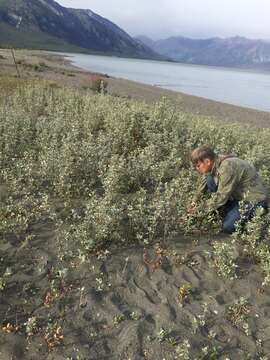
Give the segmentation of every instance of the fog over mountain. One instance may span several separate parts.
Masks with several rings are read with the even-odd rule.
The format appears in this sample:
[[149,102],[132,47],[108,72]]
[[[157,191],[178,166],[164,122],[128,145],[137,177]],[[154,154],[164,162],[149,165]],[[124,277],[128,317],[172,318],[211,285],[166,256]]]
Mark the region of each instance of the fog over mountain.
[[152,50],[148,48],[143,44],[138,42],[118,26],[109,20],[97,14],[90,9],[67,8],[62,6],[53,0],[0,0],[0,47],[6,47],[7,46],[44,49],[62,51],[66,50],[73,51],[88,51],[123,56],[145,58],[160,58],[160,56],[156,56]]
[[[154,59],[171,60],[191,64],[267,69],[270,70],[270,41],[262,40],[254,40],[241,36],[234,36],[223,38],[217,36],[213,37],[196,39],[185,36],[180,32],[176,35],[160,40],[152,39],[147,36],[133,37],[111,19],[97,13],[92,8],[84,9],[77,8],[83,0],[77,2],[70,0],[60,0],[61,2],[74,4],[76,8],[65,7],[53,0],[0,0],[0,47],[11,46],[66,51],[85,51],[95,53],[131,57]],[[140,9],[139,14],[143,20],[150,11],[150,4],[152,8],[152,16],[149,15],[149,24],[154,21],[156,22],[162,9],[164,21],[160,21],[159,27],[168,26],[169,22],[173,23],[176,17],[169,18],[165,15],[169,10],[180,9],[173,0],[165,4],[161,0],[157,0],[157,4],[164,5],[154,9],[151,1]],[[134,2],[130,0],[130,6],[115,9],[125,20],[130,19],[130,23],[136,23],[136,13],[132,13]],[[196,16],[203,10],[199,8],[194,14],[193,24],[203,26],[210,14],[196,23]],[[187,22],[191,10],[190,5],[186,5],[185,17],[179,16]],[[141,30],[145,28],[145,24],[141,19],[141,26],[135,25]],[[226,14],[227,7],[221,8],[220,12]],[[107,14],[112,10],[112,6],[108,5]],[[209,21],[208,28],[215,23]],[[85,2],[96,4],[95,0]],[[115,0],[115,3],[121,4],[121,0]],[[190,31],[194,28],[191,23]],[[179,31],[180,27],[173,29]],[[143,8],[147,13],[142,13]],[[236,24],[232,21],[232,27]],[[138,3],[136,9],[140,8]],[[252,23],[251,28],[256,25]],[[240,8],[235,7],[234,11]],[[250,0],[246,0],[248,5]],[[101,0],[100,7],[103,3]],[[190,2],[194,4],[194,0]],[[239,27],[241,23],[239,19]]]
[[71,7],[89,8],[116,23],[127,32],[133,36],[143,34],[157,40],[179,35],[190,38],[202,39],[214,37],[221,37],[225,38],[239,36],[255,39],[270,39],[270,29],[269,24],[270,4],[269,0],[203,0],[167,0],[110,0],[59,0],[60,4]]
[[182,63],[205,65],[231,67],[254,68],[270,70],[270,41],[260,40],[252,40],[242,37],[233,37],[224,39],[220,38],[198,39],[192,39],[179,36],[155,41],[145,36],[141,36],[136,39],[147,46],[152,47],[152,50],[163,56]]

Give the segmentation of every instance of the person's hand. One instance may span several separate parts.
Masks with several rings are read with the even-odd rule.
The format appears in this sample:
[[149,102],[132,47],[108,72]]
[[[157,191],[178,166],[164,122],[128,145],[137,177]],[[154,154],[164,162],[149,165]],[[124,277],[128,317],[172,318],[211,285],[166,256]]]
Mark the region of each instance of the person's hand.
[[192,204],[188,209],[187,207],[187,212],[188,216],[194,216],[196,211],[196,208],[194,204]]

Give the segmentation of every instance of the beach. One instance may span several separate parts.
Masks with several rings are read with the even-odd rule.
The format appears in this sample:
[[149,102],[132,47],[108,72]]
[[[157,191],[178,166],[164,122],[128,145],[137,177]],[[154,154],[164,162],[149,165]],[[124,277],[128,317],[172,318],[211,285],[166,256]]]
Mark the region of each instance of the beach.
[[[59,234],[59,227],[72,218],[72,205],[86,201],[79,193],[67,200],[58,198],[53,193],[51,200],[53,210],[49,217],[42,214],[40,221],[31,221],[24,234],[6,233],[0,240],[0,360],[221,360],[270,360],[270,283],[264,284],[264,274],[256,258],[237,242],[230,242],[226,253],[220,251],[219,244],[230,240],[229,235],[201,232],[191,234],[161,235],[153,242],[133,242],[120,238],[118,242],[79,256],[76,248],[76,256],[72,257],[64,246],[76,246],[72,234],[70,243]],[[81,159],[76,157],[79,148],[73,148],[72,130],[76,130],[76,140],[79,146],[88,128],[93,143],[100,136],[97,146],[104,141],[105,145],[95,148],[108,153],[112,142],[123,133],[122,127],[128,117],[117,123],[119,112],[110,108],[121,109],[116,103],[118,96],[126,114],[135,114],[129,135],[134,149],[124,141],[113,148],[111,173],[106,173],[109,165],[100,166],[98,176],[102,169],[107,177],[105,185],[113,188],[106,201],[115,196],[113,180],[118,172],[123,188],[127,181],[124,162],[119,171],[117,166],[126,159],[120,151],[128,151],[141,154],[142,169],[148,161],[149,178],[158,169],[150,162],[164,138],[169,149],[174,138],[177,151],[185,150],[180,162],[172,165],[182,167],[182,173],[177,173],[164,163],[167,155],[172,162],[177,155],[170,156],[166,147],[158,164],[168,176],[168,184],[172,182],[172,194],[168,192],[167,207],[174,202],[174,192],[190,192],[190,184],[177,188],[177,181],[191,170],[182,164],[189,155],[181,133],[193,135],[193,128],[189,133],[187,114],[176,136],[169,130],[174,113],[172,109],[164,130],[158,116],[164,110],[155,108],[156,122],[150,124],[145,135],[140,127],[141,118],[148,127],[148,108],[136,112],[138,103],[154,104],[165,97],[177,111],[190,114],[190,118],[206,119],[207,128],[225,123],[243,125],[243,132],[252,127],[253,142],[257,145],[255,133],[267,132],[270,125],[270,113],[238,107],[124,80],[87,72],[72,66],[68,58],[40,51],[15,50],[16,70],[10,50],[0,50],[0,81],[10,78],[19,82],[33,80],[33,89],[26,88],[24,97],[27,101],[20,103],[15,114],[7,131],[7,140],[12,137],[19,119],[26,120],[30,131],[24,136],[29,146],[19,143],[27,156],[23,157],[19,150],[15,161],[18,171],[16,181],[27,189],[27,180],[33,188],[50,192],[50,179],[57,175],[49,171],[48,180],[30,176],[38,174],[35,149],[39,150],[42,163],[53,164],[66,151],[69,155],[62,169],[77,166]],[[28,201],[37,213],[46,208],[47,196],[18,191],[18,208],[7,207],[0,210],[0,220],[5,224],[7,218],[13,218],[16,210],[20,219],[28,215]],[[106,95],[93,94],[90,89],[92,80],[97,76],[108,82],[108,93],[112,95],[104,109]],[[45,143],[37,143],[28,154],[28,149],[39,133],[57,147],[62,140],[61,154]],[[1,92],[3,125],[8,111],[13,112],[9,93]],[[121,188],[112,207],[118,217],[119,193],[132,197],[138,194],[142,188],[130,194]],[[4,202],[10,191],[2,181],[0,185],[0,200]],[[82,92],[68,92],[58,95],[49,89],[80,88]],[[22,128],[11,145],[5,143],[7,153],[12,150],[24,129]],[[70,130],[61,140],[61,122]],[[79,170],[75,167],[73,180],[76,185],[78,171],[84,171],[83,161]],[[103,212],[96,214],[101,224],[107,209],[104,202]],[[90,110],[93,101],[98,106],[92,120]],[[106,141],[106,126],[115,136]],[[56,106],[59,122],[54,122],[55,112]],[[104,199],[98,200],[92,211],[100,205]],[[64,122],[71,111],[72,121]],[[154,143],[146,143],[153,133]],[[35,81],[46,84],[35,88]],[[149,157],[144,156],[147,148],[151,150]],[[16,183],[7,177],[7,181],[15,187]],[[126,223],[125,218],[120,224],[120,231]],[[65,188],[66,180],[64,172],[62,187]],[[139,102],[126,104],[131,98]],[[86,139],[83,145],[87,150],[89,145]],[[265,141],[260,156],[268,145]],[[161,210],[166,201],[161,197]],[[73,128],[71,123],[75,117],[77,122]],[[104,110],[104,119],[97,116]],[[19,197],[27,200],[22,206]],[[132,212],[136,221],[136,207]],[[113,222],[109,232],[115,231]],[[60,103],[64,98],[68,104]],[[35,89],[41,95],[36,97]],[[82,93],[85,98],[80,103]],[[114,116],[114,124],[109,114]],[[151,188],[152,182],[145,184]]]
[[[210,117],[215,120],[236,123],[240,123],[249,126],[261,127],[265,128],[270,127],[270,112],[260,111],[232,105],[181,93],[160,88],[156,86],[147,85],[124,79],[109,77],[105,73],[105,78],[108,83],[108,93],[122,97],[130,98],[152,104],[159,101],[164,97],[176,105],[176,108],[184,112],[196,115]],[[82,88],[90,87],[92,76],[97,74],[88,72],[73,66],[69,58],[61,55],[42,51],[16,50],[15,54],[21,76],[26,78],[33,77],[46,79],[60,86],[68,86]],[[0,74],[17,75],[11,52],[6,50],[0,50],[0,55],[4,56],[4,59],[0,60]],[[98,75],[104,76],[103,73]]]

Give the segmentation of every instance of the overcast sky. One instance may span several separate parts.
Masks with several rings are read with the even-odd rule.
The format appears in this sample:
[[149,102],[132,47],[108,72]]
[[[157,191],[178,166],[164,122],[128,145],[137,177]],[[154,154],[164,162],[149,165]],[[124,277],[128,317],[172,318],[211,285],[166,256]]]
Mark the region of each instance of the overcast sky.
[[226,37],[238,35],[253,38],[270,39],[270,0],[55,0],[60,4],[67,7],[90,9],[100,15],[111,20],[133,36],[138,35],[145,35],[157,39],[180,35],[194,38],[221,37]]

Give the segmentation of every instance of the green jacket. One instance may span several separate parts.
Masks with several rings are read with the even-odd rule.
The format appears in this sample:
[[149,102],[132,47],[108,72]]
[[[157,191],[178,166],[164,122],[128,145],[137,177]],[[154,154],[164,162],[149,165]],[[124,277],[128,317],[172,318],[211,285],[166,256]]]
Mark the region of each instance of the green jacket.
[[[207,201],[206,207],[210,210],[215,210],[226,204],[228,200],[232,200],[234,199],[239,201],[244,200],[255,204],[262,201],[267,201],[267,192],[253,165],[252,165],[245,161],[231,155],[232,156],[217,156],[213,167],[211,173],[218,187],[217,192],[212,194],[211,199]],[[199,181],[197,194],[194,201],[197,201],[207,190],[207,173]]]

